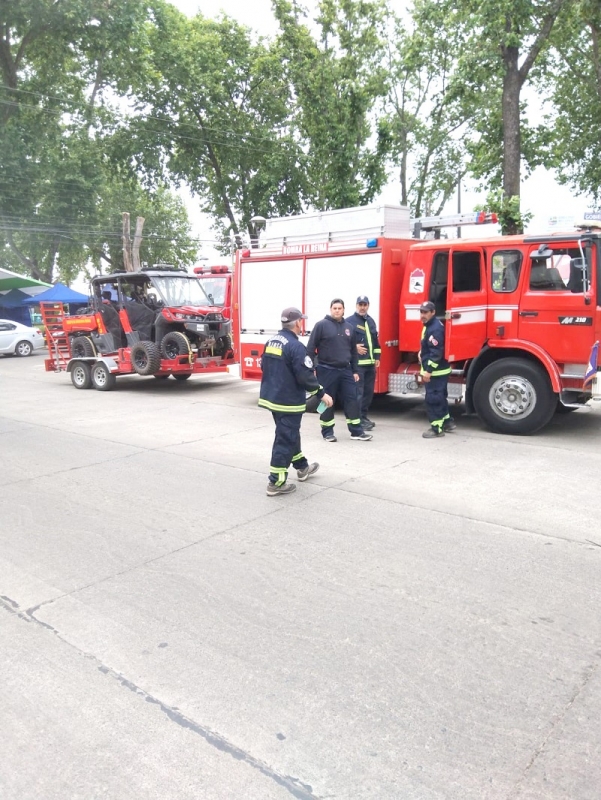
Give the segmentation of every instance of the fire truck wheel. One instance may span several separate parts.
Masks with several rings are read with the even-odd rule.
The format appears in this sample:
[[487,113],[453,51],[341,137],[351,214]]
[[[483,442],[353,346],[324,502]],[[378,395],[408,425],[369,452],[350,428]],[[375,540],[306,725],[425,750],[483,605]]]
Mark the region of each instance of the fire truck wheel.
[[158,371],[160,367],[161,358],[159,350],[156,344],[150,341],[144,340],[132,345],[130,356],[132,365],[137,374],[145,376],[152,375]]
[[89,337],[81,336],[71,338],[71,350],[73,358],[79,358],[92,357],[96,356],[96,351],[93,342]]
[[173,373],[174,380],[175,379],[179,381],[183,381],[187,380],[191,377],[191,373]]
[[160,348],[162,356],[166,359],[173,359],[180,355],[186,355],[190,353],[190,343],[188,339],[183,333],[176,331],[171,331],[163,337]]
[[92,367],[91,374],[91,381],[94,388],[100,391],[110,391],[114,389],[116,385],[116,375],[110,372],[107,366],[102,362],[98,362]]
[[73,386],[78,389],[89,389],[92,385],[90,365],[84,362],[80,362],[75,364],[74,364],[70,374]]
[[548,378],[542,368],[527,360],[518,358],[503,358],[487,366],[478,377],[474,385],[473,400],[476,412],[482,421],[495,432],[506,434],[526,435],[534,433],[546,425],[551,419],[556,409],[557,399],[553,391]]

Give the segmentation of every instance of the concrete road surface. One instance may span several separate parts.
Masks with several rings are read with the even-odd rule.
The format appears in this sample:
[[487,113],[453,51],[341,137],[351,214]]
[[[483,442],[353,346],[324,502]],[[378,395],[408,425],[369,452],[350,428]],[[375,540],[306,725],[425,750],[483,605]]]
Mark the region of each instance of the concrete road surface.
[[256,407],[258,388],[228,376],[194,378],[186,383],[122,377],[115,392],[77,391],[65,375],[45,374],[42,354],[24,359],[0,359],[0,732],[0,797],[4,800],[287,800],[599,800],[601,794],[601,533],[597,523],[601,468],[601,407],[556,417],[545,432],[528,438],[494,436],[475,419],[459,416],[457,433],[433,442],[420,438],[426,422],[421,403],[380,400],[372,415],[377,424],[372,443],[351,442],[337,413],[337,445],[322,443],[316,415],[303,421],[304,450],[322,469],[289,498],[265,496],[273,428],[270,414]]

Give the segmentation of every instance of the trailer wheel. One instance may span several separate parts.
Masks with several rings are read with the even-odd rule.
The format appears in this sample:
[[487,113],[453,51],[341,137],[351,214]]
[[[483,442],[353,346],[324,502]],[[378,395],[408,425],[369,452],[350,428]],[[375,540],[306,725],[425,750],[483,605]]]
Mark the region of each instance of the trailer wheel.
[[83,358],[96,356],[96,350],[92,341],[88,336],[78,336],[71,339],[71,351],[73,358]]
[[180,355],[186,355],[190,353],[190,343],[188,339],[183,333],[176,331],[171,331],[163,337],[160,347],[161,353],[165,359],[171,360],[176,358]]
[[70,374],[73,386],[78,389],[89,389],[92,385],[90,365],[85,362],[79,362],[74,364]]
[[154,374],[159,370],[160,366],[161,358],[159,350],[156,344],[150,341],[144,340],[132,345],[130,356],[132,365],[137,374],[145,376]]
[[556,409],[557,397],[553,391],[548,377],[541,367],[525,359],[515,358],[503,358],[488,365],[478,377],[474,385],[473,400],[476,412],[481,420],[495,432],[506,434],[526,435],[534,433],[546,425],[551,419]]
[[110,391],[114,389],[116,385],[116,375],[110,372],[109,368],[102,362],[98,362],[92,367],[91,374],[91,382],[94,388],[100,391]]
[[183,381],[187,380],[191,377],[191,373],[187,372],[189,373],[173,373],[174,380],[175,379],[179,381]]

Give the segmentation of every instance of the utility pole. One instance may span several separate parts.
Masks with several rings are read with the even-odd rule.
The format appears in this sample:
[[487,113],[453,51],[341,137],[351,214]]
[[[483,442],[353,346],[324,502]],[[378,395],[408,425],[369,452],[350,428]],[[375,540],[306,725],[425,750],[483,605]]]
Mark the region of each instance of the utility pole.
[[126,272],[133,272],[133,266],[131,256],[130,218],[129,213],[123,211],[122,218],[122,230],[123,252],[123,256],[124,268]]
[[136,272],[141,270],[140,257],[140,248],[142,240],[142,232],[145,220],[145,218],[137,217],[132,249],[132,254],[133,270]]

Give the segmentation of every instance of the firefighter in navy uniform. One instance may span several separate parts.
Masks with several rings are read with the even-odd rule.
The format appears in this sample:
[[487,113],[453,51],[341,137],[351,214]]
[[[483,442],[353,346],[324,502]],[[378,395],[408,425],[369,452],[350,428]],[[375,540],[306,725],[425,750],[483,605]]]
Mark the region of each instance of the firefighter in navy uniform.
[[[317,356],[316,374],[320,382],[335,401],[338,396],[342,400],[347,426],[353,441],[370,441],[374,436],[365,432],[361,424],[360,409],[357,400],[356,383],[359,379],[357,359],[356,336],[352,325],[344,320],[344,302],[337,297],[331,302],[329,315],[317,322],[311,333],[307,347],[310,358]],[[336,442],[337,438],[334,434],[334,406],[328,408],[321,414],[320,421],[323,439],[327,442]]]
[[313,399],[320,399],[328,406],[332,405],[332,399],[324,390],[315,376],[313,364],[304,345],[299,341],[298,336],[302,331],[302,320],[307,319],[298,308],[291,307],[284,310],[281,315],[282,329],[266,343],[261,362],[262,376],[259,405],[271,411],[275,422],[276,429],[272,453],[267,495],[272,496],[291,493],[296,490],[296,485],[287,483],[288,469],[291,463],[297,471],[298,481],[305,481],[320,468],[317,462],[309,464],[301,449],[300,428],[303,414],[306,410],[307,394]]
[[436,316],[434,303],[427,301],[420,306],[420,318],[423,324],[419,357],[421,368],[421,375],[426,394],[425,399],[427,412],[430,425],[429,429],[423,433],[423,438],[435,438],[443,436],[445,431],[451,431],[455,429],[456,425],[449,412],[447,393],[448,378],[451,372],[451,368],[448,362],[444,357],[445,341],[445,332],[443,324]]
[[360,409],[360,418],[363,429],[367,431],[372,430],[376,424],[368,418],[367,414],[373,398],[375,385],[376,369],[379,368],[381,352],[375,320],[368,314],[369,306],[368,296],[358,296],[356,303],[356,312],[345,320],[352,325],[355,331],[358,356],[358,367],[359,381],[357,381],[357,398]]

